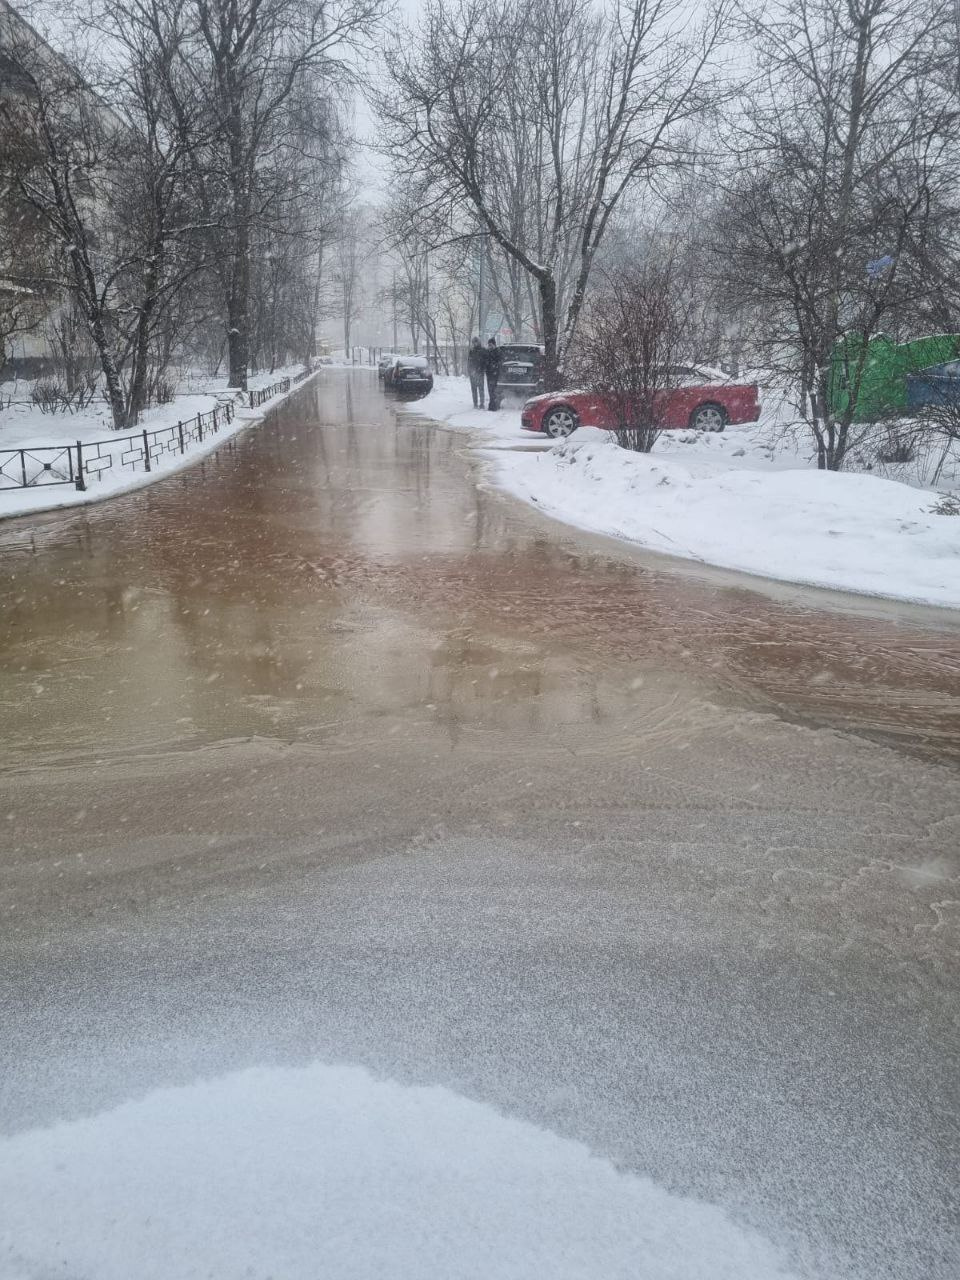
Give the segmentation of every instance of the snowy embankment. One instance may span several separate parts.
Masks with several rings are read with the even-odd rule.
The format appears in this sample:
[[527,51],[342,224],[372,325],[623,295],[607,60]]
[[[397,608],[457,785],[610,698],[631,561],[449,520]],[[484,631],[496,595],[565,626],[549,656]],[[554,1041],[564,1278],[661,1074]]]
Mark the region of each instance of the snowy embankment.
[[[724,434],[664,433],[649,456],[620,449],[606,432],[584,427],[556,445],[520,429],[518,408],[493,412],[468,409],[470,392],[466,379],[439,379],[432,395],[404,408],[475,434],[500,486],[561,520],[662,552],[729,569],[781,580],[946,607],[960,607],[960,517],[956,505],[932,489],[870,473],[825,473],[766,416],[759,424],[728,427]],[[942,491],[955,487],[949,478]]]
[[290,1280],[381,1280],[515,1280],[638,1277],[654,1280],[790,1280],[776,1248],[714,1206],[669,1192],[648,1179],[624,1173],[583,1146],[440,1087],[407,1086],[375,1078],[360,1067],[317,1064],[302,1068],[259,1068],[183,1087],[160,1090],[98,1115],[0,1140],[0,1275],[6,1280],[69,1275],[111,1280],[188,1280],[275,1276]]
[[[111,431],[109,408],[100,400],[77,412],[42,413],[30,401],[30,383],[0,384],[0,463],[16,477],[19,460],[8,456],[9,451],[63,449],[100,442],[112,453],[113,464],[98,477],[88,476],[87,488],[81,492],[71,484],[37,484],[27,488],[5,487],[0,476],[0,518],[94,502],[150,484],[188,466],[219,448],[225,441],[261,419],[300,386],[302,382],[251,410],[246,397],[227,389],[225,381],[208,378],[202,390],[177,395],[169,404],[154,406],[143,414],[136,428],[118,433]],[[123,465],[123,451],[132,448],[126,437],[176,427],[229,402],[234,406],[234,419],[200,441],[186,443],[183,453],[165,450],[159,459],[153,459],[151,472],[129,469]],[[303,372],[303,364],[252,376],[248,387],[257,391]],[[45,451],[26,461],[34,469],[54,456]],[[66,472],[68,464],[65,458],[55,462],[59,471]]]

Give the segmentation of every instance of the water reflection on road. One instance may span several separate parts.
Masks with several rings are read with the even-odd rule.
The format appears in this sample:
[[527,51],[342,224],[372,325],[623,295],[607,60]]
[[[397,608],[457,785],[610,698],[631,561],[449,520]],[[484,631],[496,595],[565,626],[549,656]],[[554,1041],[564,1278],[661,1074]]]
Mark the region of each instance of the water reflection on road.
[[347,718],[428,707],[452,734],[469,724],[537,729],[648,712],[653,685],[656,704],[707,699],[867,733],[947,760],[960,757],[960,627],[947,613],[937,627],[907,609],[890,618],[859,616],[776,602],[758,591],[683,578],[563,531],[478,488],[457,436],[393,417],[372,387],[343,377],[276,415],[272,423],[189,473],[109,506],[0,525],[0,584],[3,745],[9,764],[31,751],[124,750],[130,745],[254,734],[312,737]]

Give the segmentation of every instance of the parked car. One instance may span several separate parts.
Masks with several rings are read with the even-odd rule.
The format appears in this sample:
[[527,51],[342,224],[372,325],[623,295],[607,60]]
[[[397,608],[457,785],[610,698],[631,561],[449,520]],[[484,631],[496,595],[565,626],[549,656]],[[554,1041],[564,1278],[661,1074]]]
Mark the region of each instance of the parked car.
[[[661,423],[664,429],[691,428],[708,431],[723,431],[726,425],[758,421],[760,411],[757,384],[732,384],[716,371],[686,366],[672,371],[672,386],[660,394]],[[614,430],[618,426],[614,408],[609,397],[587,391],[565,390],[541,395],[528,400],[522,408],[521,425],[528,431],[541,432],[553,438],[564,438],[582,425]]]
[[544,350],[542,346],[526,344],[506,344],[500,347],[500,369],[498,388],[500,395],[528,397],[543,389],[543,368]]
[[397,357],[394,353],[383,353],[380,358],[377,365],[377,374],[379,382],[384,382],[387,373],[393,365]]
[[384,386],[398,393],[426,395],[433,387],[433,374],[427,359],[422,356],[396,356],[384,375]]
[[912,413],[928,408],[960,407],[960,360],[952,360],[937,364],[916,373],[906,375],[907,403],[907,410]]

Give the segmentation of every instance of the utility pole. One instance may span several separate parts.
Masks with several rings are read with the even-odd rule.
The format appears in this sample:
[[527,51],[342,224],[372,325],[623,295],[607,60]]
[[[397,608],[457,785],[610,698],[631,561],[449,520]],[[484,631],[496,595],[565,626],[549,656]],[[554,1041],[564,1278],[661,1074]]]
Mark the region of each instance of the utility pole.
[[424,250],[424,291],[425,335],[426,357],[429,364],[430,361],[430,301],[429,278],[429,250]]
[[479,277],[478,300],[478,336],[483,340],[485,328],[484,305],[484,274],[485,240],[483,231],[481,230],[479,240]]
[[397,295],[396,271],[394,270],[392,278],[392,299],[393,341],[393,353],[396,354],[398,343]]

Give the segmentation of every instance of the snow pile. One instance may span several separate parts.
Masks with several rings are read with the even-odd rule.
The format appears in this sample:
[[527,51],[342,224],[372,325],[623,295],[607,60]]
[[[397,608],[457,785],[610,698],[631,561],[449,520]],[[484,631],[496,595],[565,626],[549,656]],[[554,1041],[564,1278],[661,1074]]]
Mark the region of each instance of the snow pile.
[[0,1141],[0,1276],[8,1280],[67,1274],[79,1280],[191,1280],[195,1277],[369,1280],[542,1280],[772,1280],[789,1276],[771,1245],[709,1205],[668,1193],[649,1180],[621,1173],[580,1145],[440,1088],[410,1087],[375,1079],[360,1067],[313,1065],[304,1069],[251,1069],[217,1080],[158,1092],[98,1116]]
[[868,474],[794,470],[766,471],[727,469],[704,475],[668,456],[634,454],[605,439],[571,441],[533,458],[497,462],[503,486],[569,521],[666,552],[741,571],[827,587],[948,606],[960,604],[960,517],[936,513],[936,495]]
[[557,446],[520,428],[518,408],[492,413],[469,409],[469,387],[464,379],[440,380],[434,393],[409,409],[475,434],[503,488],[562,520],[664,552],[739,571],[793,582],[947,607],[960,607],[960,516],[948,514],[956,508],[934,491],[867,473],[821,473],[796,444],[784,443],[776,423],[779,407],[774,405],[761,423],[730,427],[721,435],[665,431],[649,456],[620,449],[605,432],[585,427]]

